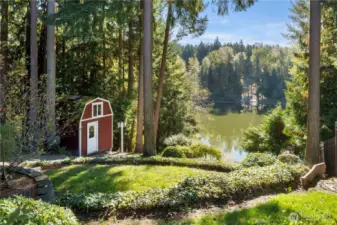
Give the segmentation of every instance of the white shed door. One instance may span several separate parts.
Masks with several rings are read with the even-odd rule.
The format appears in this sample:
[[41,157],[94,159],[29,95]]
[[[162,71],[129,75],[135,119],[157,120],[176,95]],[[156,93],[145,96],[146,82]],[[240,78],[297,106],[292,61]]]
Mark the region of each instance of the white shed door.
[[98,121],[96,121],[87,124],[87,154],[91,154],[95,152],[98,152]]

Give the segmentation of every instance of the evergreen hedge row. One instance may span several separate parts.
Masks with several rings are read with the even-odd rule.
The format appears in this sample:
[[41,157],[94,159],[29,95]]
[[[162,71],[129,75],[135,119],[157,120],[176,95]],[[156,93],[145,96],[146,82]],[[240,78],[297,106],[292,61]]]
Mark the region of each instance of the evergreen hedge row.
[[47,161],[41,160],[31,161],[27,161],[22,164],[23,166],[34,167],[41,166],[41,167],[69,165],[78,164],[94,164],[127,165],[164,165],[181,166],[221,172],[230,172],[236,170],[240,168],[240,164],[236,163],[205,160],[190,159],[176,158],[168,158],[157,156],[151,157],[132,156],[128,157],[88,157],[68,158],[60,160],[55,160]]
[[246,168],[227,173],[213,174],[185,179],[184,181],[169,189],[153,189],[146,191],[139,192],[135,191],[121,192],[111,194],[97,193],[93,194],[77,193],[66,193],[58,197],[58,205],[69,207],[78,212],[94,212],[121,217],[125,216],[151,214],[158,212],[164,212],[177,211],[191,207],[198,207],[207,204],[225,203],[230,200],[237,201],[248,199],[265,194],[283,192],[299,187],[299,177],[309,169],[302,165],[287,165],[279,162],[271,166]]

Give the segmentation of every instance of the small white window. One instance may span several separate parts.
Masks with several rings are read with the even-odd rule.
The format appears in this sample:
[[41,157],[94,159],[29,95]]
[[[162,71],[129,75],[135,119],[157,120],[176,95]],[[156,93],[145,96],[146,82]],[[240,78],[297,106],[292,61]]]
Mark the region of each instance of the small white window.
[[92,113],[93,117],[98,117],[103,115],[103,102],[99,102],[101,103],[93,103],[92,106]]

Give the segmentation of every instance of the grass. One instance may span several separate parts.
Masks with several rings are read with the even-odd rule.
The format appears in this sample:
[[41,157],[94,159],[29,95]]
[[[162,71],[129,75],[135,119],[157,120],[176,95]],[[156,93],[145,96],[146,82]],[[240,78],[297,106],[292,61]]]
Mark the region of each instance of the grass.
[[167,224],[176,225],[180,224],[189,225],[224,225],[222,224],[231,225],[238,224],[242,225],[265,224],[285,225],[289,224],[322,225],[333,225],[337,224],[337,195],[319,192],[309,192],[306,193],[282,194],[265,203],[252,208],[244,209],[228,213],[204,216],[198,219],[185,220],[179,221],[173,221],[166,223],[159,223],[162,224]]
[[52,181],[55,189],[58,192],[69,191],[79,193],[83,192],[88,193],[95,193],[99,192],[106,193],[114,193],[120,191],[125,191],[132,190],[143,191],[152,188],[164,188],[171,187],[182,181],[187,177],[191,177],[208,173],[216,173],[193,168],[170,166],[156,166],[146,165],[134,166],[130,165],[120,166],[98,165],[72,165],[70,166],[64,167],[46,172]]

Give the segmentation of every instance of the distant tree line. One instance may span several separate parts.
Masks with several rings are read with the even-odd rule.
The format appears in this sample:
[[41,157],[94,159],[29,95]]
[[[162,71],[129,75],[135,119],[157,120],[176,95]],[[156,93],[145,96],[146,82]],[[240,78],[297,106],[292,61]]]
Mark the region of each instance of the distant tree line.
[[288,71],[291,65],[290,56],[290,49],[286,47],[259,44],[249,45],[244,45],[242,41],[235,43],[228,43],[222,44],[217,37],[213,43],[207,44],[202,42],[196,46],[188,44],[181,47],[181,56],[188,65],[190,57],[195,57],[200,64],[200,72],[199,74],[202,86],[210,91],[209,100],[216,102],[226,102],[230,103],[239,102],[246,99],[248,105],[253,95],[256,95],[257,101],[276,103],[285,101],[285,95],[286,83],[289,78]]

